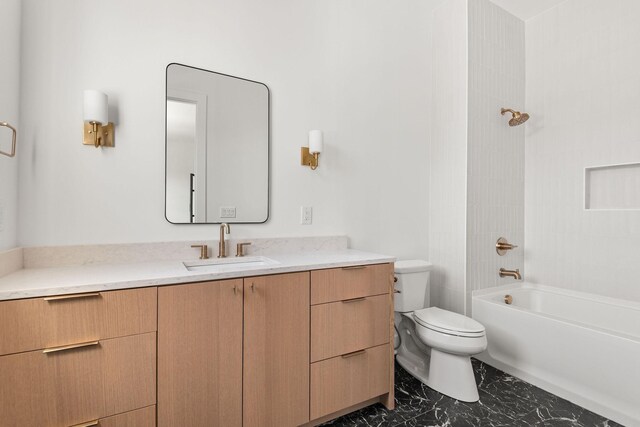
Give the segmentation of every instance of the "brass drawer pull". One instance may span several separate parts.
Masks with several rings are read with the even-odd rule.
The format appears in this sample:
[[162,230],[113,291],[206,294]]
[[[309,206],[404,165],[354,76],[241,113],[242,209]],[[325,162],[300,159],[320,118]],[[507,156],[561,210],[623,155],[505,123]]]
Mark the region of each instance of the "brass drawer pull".
[[360,350],[358,351],[352,352],[350,353],[344,354],[340,357],[344,358],[348,358],[360,355],[366,353],[366,350]]
[[361,297],[357,298],[341,300],[342,303],[350,303],[362,301],[366,300],[366,297]]
[[354,266],[342,267],[343,270],[353,270],[364,269],[367,267],[362,265],[363,266]]
[[64,351],[74,349],[92,346],[96,346],[99,345],[99,341],[94,341],[86,342],[82,343],[72,344],[64,346],[47,348],[43,350],[41,351],[46,354],[51,353]]
[[69,427],[88,427],[95,426],[99,425],[99,420],[95,420],[75,425]]
[[90,293],[78,294],[68,295],[56,296],[42,298],[46,301],[59,301],[73,299],[86,298],[99,297],[102,295],[98,292],[94,292],[96,293]]

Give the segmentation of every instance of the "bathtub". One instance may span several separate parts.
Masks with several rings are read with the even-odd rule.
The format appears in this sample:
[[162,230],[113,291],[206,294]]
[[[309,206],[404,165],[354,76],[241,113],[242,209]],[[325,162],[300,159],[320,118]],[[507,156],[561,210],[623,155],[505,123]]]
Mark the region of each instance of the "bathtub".
[[[476,357],[482,361],[617,422],[630,426],[640,426],[640,304],[595,295],[527,283],[475,291],[472,298],[472,315],[487,328],[488,349]],[[504,303],[505,294],[512,295],[512,305]]]

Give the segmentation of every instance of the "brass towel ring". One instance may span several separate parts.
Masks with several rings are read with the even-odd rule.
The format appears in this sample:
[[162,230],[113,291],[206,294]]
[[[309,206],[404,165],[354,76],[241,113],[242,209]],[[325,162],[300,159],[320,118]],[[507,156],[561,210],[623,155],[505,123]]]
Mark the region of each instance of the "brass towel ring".
[[8,123],[4,122],[0,122],[0,127],[6,127],[12,130],[13,134],[12,139],[12,146],[10,154],[1,150],[0,149],[0,153],[9,157],[15,157],[16,151],[16,146],[17,132],[15,128]]

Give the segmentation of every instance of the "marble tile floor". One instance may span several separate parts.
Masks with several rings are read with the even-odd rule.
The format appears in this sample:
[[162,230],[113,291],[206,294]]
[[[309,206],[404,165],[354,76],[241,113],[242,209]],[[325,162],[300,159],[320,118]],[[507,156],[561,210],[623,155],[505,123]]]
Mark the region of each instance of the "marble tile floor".
[[547,426],[554,427],[611,427],[620,425],[604,418],[581,407],[474,359],[473,364],[481,400],[477,403],[464,403],[443,395],[429,388],[411,376],[396,363],[396,410],[390,412],[380,404],[366,408],[324,424],[322,426],[339,427],[355,426],[388,427],[398,426],[407,427],[429,427],[433,426],[462,427],[502,426],[507,427]]

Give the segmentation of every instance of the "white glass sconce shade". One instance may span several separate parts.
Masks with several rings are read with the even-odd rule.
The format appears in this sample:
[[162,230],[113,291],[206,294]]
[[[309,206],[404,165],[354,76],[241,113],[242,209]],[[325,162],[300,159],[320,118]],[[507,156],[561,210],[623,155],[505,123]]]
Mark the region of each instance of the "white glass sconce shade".
[[91,123],[95,122],[101,124],[108,124],[108,98],[106,94],[96,90],[84,90],[83,114],[83,118],[85,122]]
[[308,147],[311,154],[320,153],[323,151],[323,134],[321,130],[311,130],[309,133]]

